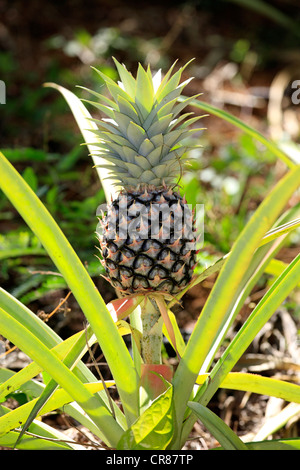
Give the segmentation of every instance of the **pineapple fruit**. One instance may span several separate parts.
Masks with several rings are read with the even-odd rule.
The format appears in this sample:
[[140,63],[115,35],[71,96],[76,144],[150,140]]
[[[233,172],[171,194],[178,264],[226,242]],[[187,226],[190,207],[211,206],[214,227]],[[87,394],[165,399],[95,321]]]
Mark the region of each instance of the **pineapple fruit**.
[[201,116],[191,117],[191,113],[181,113],[195,96],[178,101],[182,91],[190,80],[180,83],[182,73],[185,67],[172,74],[175,63],[162,79],[160,70],[153,77],[149,65],[146,70],[139,64],[136,78],[122,65],[114,59],[121,80],[117,83],[100,71],[96,70],[105,82],[112,99],[95,92],[90,92],[98,98],[98,102],[88,101],[108,117],[99,120],[95,119],[99,127],[96,132],[99,138],[95,155],[100,156],[106,163],[102,167],[109,171],[111,178],[117,186],[117,196],[109,202],[100,219],[98,235],[103,264],[109,281],[122,294],[138,294],[157,293],[175,295],[190,283],[196,261],[195,217],[184,199],[176,188],[188,148],[183,141],[199,130],[190,128]]

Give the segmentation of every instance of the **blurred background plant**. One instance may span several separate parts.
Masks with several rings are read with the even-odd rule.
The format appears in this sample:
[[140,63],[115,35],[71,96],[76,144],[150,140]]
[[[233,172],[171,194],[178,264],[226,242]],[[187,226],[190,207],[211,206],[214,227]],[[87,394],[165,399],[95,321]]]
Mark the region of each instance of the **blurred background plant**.
[[[300,108],[292,102],[292,81],[300,78],[299,20],[300,10],[297,0],[252,1],[242,0],[139,2],[112,0],[91,1],[87,4],[81,0],[41,3],[35,0],[26,2],[2,0],[0,4],[0,79],[6,83],[6,105],[1,105],[0,146],[6,156],[22,174],[58,222],[107,301],[114,299],[114,292],[101,277],[101,266],[95,256],[96,207],[104,201],[104,194],[84,146],[80,146],[82,138],[65,102],[59,95],[41,85],[45,82],[55,82],[76,92],[77,96],[86,97],[84,91],[74,88],[79,85],[100,91],[98,81],[89,66],[96,66],[115,79],[115,70],[111,58],[112,54],[134,71],[137,61],[165,70],[178,58],[180,65],[195,57],[186,74],[196,77],[189,85],[188,94],[203,92],[202,100],[230,112],[275,141],[299,163]],[[204,246],[199,261],[199,269],[209,265],[228,251],[253,211],[285,170],[284,165],[264,146],[225,121],[211,115],[202,120],[207,130],[198,138],[203,147],[193,154],[191,166],[180,181],[190,204],[205,204],[205,229]],[[66,293],[66,286],[39,243],[0,191],[0,284],[35,311],[50,313]],[[212,285],[214,276],[190,291],[178,313],[179,324],[185,332],[189,333]],[[62,309],[49,321],[63,338],[65,329],[73,332],[82,328],[83,316],[75,301],[70,298],[67,309]],[[241,413],[242,396],[237,394],[219,397],[219,414],[226,413],[227,422],[234,421],[236,415]],[[289,354],[281,339],[287,337],[283,319],[278,317],[271,325],[268,339],[284,358]],[[250,297],[238,320],[242,322],[259,300],[272,276],[270,271]],[[294,231],[287,246],[277,256],[282,261],[290,261],[299,250],[300,231]],[[292,332],[300,327],[297,292],[284,306],[292,315]],[[256,410],[254,402],[241,432],[250,432],[257,416],[261,417],[262,401]],[[250,352],[260,354],[262,343],[266,349],[266,337],[262,335],[259,343]],[[226,399],[235,404],[225,408]],[[265,362],[268,373],[275,371]],[[253,359],[250,369],[258,366]]]

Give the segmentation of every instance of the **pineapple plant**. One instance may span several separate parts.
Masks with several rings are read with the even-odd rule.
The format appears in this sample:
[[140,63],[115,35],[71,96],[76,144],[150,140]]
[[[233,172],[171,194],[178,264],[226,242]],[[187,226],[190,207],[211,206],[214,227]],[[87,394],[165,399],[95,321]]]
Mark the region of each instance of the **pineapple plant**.
[[98,99],[98,102],[85,100],[93,105],[106,116],[100,120],[95,119],[100,129],[94,131],[99,138],[95,154],[105,162],[100,167],[109,171],[109,177],[115,186],[115,195],[101,214],[98,234],[103,265],[108,279],[121,295],[158,293],[174,296],[190,283],[196,262],[196,243],[195,216],[177,188],[183,165],[186,160],[190,136],[200,129],[189,127],[195,124],[201,116],[190,116],[194,113],[182,112],[195,96],[178,101],[183,89],[191,79],[179,83],[185,66],[172,74],[175,63],[162,78],[160,70],[153,75],[149,66],[146,70],[139,63],[136,78],[122,65],[114,59],[120,78],[118,84],[100,71],[95,69],[104,81],[113,99],[91,91]]
[[[223,448],[229,450],[300,449],[300,439],[282,439],[245,443],[206,406],[220,387],[278,397],[296,406],[299,401],[299,388],[296,384],[252,374],[231,372],[239,360],[266,323],[300,283],[300,254],[280,273],[229,344],[226,334],[253,288],[294,229],[299,226],[299,206],[288,203],[299,187],[300,168],[282,152],[280,148],[228,113],[195,100],[193,104],[227,120],[262,141],[289,165],[289,170],[274,187],[248,221],[233,245],[231,252],[209,267],[192,281],[195,286],[214,272],[219,274],[186,345],[177,328],[171,343],[178,351],[179,362],[175,372],[155,354],[161,345],[159,341],[146,346],[154,331],[159,340],[161,322],[176,324],[171,308],[175,301],[164,302],[166,296],[181,288],[178,284],[162,291],[162,285],[136,288],[138,294],[120,298],[106,305],[86,269],[51,215],[35,193],[0,151],[1,189],[39,239],[74,295],[89,323],[86,328],[63,341],[32,311],[4,289],[0,288],[0,333],[31,358],[31,363],[16,373],[4,367],[0,368],[0,399],[5,403],[8,392],[30,391],[31,401],[11,410],[3,405],[0,420],[0,445],[13,448],[39,450],[79,449],[79,444],[40,420],[39,415],[62,409],[96,436],[110,449],[125,450],[170,451],[183,449],[195,421],[198,417]],[[109,238],[121,253],[124,248],[120,240],[129,239],[123,233],[125,222],[134,225],[130,230],[151,244],[149,228],[145,228],[150,213],[150,222],[162,236],[159,242],[162,250],[182,237],[184,226],[176,226],[174,217],[167,216],[163,223],[156,217],[155,203],[170,205],[171,198],[178,209],[185,203],[175,190],[176,176],[169,167],[162,175],[156,173],[160,165],[164,166],[177,153],[174,165],[183,160],[186,149],[183,138],[194,118],[179,116],[177,104],[171,107],[172,96],[178,99],[181,89],[177,73],[162,80],[152,79],[150,72],[140,69],[135,81],[122,65],[116,63],[123,75],[122,82],[131,84],[130,104],[139,116],[140,126],[155,148],[154,134],[150,135],[151,124],[141,119],[148,103],[148,117],[153,110],[153,124],[159,122],[162,141],[169,140],[169,148],[161,147],[157,163],[150,151],[143,153],[141,147],[134,146],[132,135],[118,127],[117,118],[122,111],[118,104],[122,99],[109,100],[100,96],[101,102],[95,104],[102,109],[104,100],[110,121],[104,121],[99,132],[93,122],[86,123],[90,114],[74,94],[56,84],[49,84],[65,96],[87,141],[93,128],[100,138],[88,145],[92,151],[95,144],[118,186],[102,222],[104,227],[101,241],[104,251]],[[102,383],[81,360],[89,346],[98,341],[114,379]],[[128,162],[136,164],[142,161],[142,156],[151,164],[150,169],[159,179],[143,180],[148,167],[129,182]],[[145,76],[153,86],[152,98],[145,94],[142,108],[137,96]],[[111,279],[121,278],[121,294],[133,292],[136,285],[127,286],[119,271],[111,274]],[[120,396],[120,403],[114,403],[107,395],[107,387],[115,384]],[[162,108],[169,103],[171,119],[164,130]],[[145,220],[127,214],[131,203],[136,205]],[[125,326],[118,315],[112,315],[126,304],[121,314],[129,318],[132,328]],[[121,336],[129,331],[132,336],[132,356]],[[45,384],[33,380],[39,370],[47,379]],[[124,154],[111,150],[117,138]],[[127,147],[135,150],[137,159],[129,160]],[[168,222],[173,230],[172,237],[164,232]],[[185,263],[196,254],[188,248]],[[136,265],[135,258],[129,267],[134,278]],[[153,255],[153,262],[158,265],[164,257]],[[115,269],[120,269],[123,260],[118,256]],[[111,90],[117,91],[117,85],[108,79]],[[108,252],[103,259],[108,265],[112,255]],[[142,334],[143,345],[138,350],[138,341]],[[114,223],[119,232],[110,231]],[[105,191],[110,186],[102,184]]]

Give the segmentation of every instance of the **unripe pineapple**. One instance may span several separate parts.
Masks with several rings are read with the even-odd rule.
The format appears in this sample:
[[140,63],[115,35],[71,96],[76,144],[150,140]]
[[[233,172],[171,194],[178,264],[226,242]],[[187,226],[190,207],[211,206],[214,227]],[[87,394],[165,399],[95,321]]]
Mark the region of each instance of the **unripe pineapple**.
[[196,261],[196,243],[194,227],[194,217],[186,202],[175,189],[182,170],[182,163],[188,149],[182,141],[200,129],[189,129],[200,117],[190,117],[191,113],[181,113],[194,97],[188,98],[178,104],[178,99],[189,80],[180,84],[183,67],[172,75],[173,65],[162,80],[160,71],[153,76],[149,67],[145,70],[140,64],[135,79],[124,66],[114,59],[121,80],[118,84],[98,70],[99,75],[103,78],[113,99],[93,92],[101,102],[90,102],[109,117],[97,122],[99,126],[99,140],[97,156],[101,156],[107,162],[101,168],[109,169],[112,179],[118,182],[120,192],[115,199],[111,201],[100,220],[101,228],[98,233],[103,260],[108,279],[113,286],[125,294],[138,293],[161,292],[167,294],[176,294],[190,282]]

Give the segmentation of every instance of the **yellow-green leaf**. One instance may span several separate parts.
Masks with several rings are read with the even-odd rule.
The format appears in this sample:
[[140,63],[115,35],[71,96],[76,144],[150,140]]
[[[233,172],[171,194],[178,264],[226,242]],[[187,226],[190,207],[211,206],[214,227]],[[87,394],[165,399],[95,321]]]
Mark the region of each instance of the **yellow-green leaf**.
[[165,450],[173,435],[173,417],[172,400],[173,390],[171,385],[166,391],[155,400],[151,404],[131,427],[124,433],[119,442],[117,448],[119,450]]

